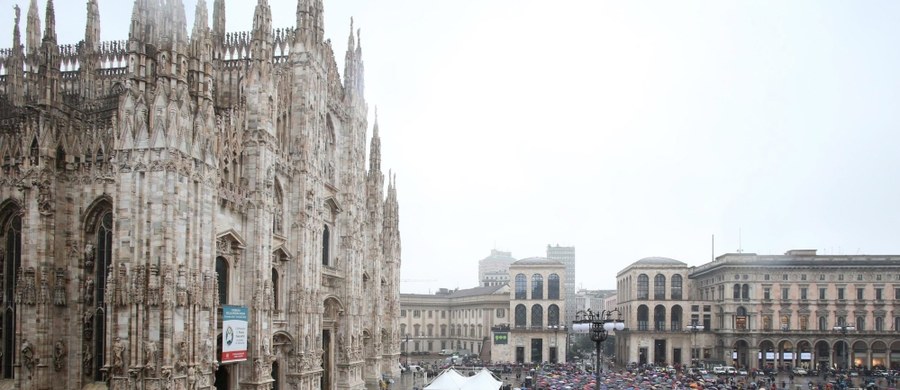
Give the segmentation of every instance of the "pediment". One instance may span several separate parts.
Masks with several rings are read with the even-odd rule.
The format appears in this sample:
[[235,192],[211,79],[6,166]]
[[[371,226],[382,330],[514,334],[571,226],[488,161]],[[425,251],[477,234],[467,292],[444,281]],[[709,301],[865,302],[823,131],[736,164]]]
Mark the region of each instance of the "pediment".
[[217,241],[224,239],[232,241],[234,246],[237,248],[242,249],[246,247],[246,242],[238,232],[233,229],[229,229],[216,235]]
[[290,260],[294,257],[293,256],[290,252],[284,245],[280,245],[274,250],[273,251],[273,255],[279,259]]
[[329,208],[334,214],[338,214],[339,213],[343,210],[340,204],[337,200],[337,199],[332,196],[329,196],[329,197],[325,199],[325,206]]

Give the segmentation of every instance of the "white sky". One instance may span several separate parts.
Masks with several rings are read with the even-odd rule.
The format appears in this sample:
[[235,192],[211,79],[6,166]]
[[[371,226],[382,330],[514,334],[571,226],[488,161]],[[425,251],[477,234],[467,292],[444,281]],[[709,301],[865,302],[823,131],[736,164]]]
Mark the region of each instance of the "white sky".
[[[429,292],[441,287],[475,287],[478,261],[495,249],[510,251],[517,258],[544,256],[547,244],[575,245],[577,254],[577,284],[586,288],[614,288],[616,271],[645,256],[667,256],[696,266],[711,260],[711,234],[716,236],[716,254],[738,250],[740,238],[744,251],[778,255],[792,248],[817,248],[820,254],[900,253],[900,130],[900,1],[691,1],[343,0],[326,2],[326,36],[332,38],[341,71],[351,15],[361,29],[369,107],[378,106],[383,148],[383,168],[397,171],[403,245],[402,292]],[[74,43],[83,38],[85,11],[83,0],[56,0],[57,30],[61,43]],[[126,39],[132,1],[100,0],[103,40]],[[254,1],[228,1],[228,31],[251,29]],[[271,1],[275,28],[294,26],[296,1]],[[11,45],[12,0],[1,0],[0,48]],[[189,29],[193,22],[195,0],[186,0]],[[27,1],[21,0],[23,33]]]

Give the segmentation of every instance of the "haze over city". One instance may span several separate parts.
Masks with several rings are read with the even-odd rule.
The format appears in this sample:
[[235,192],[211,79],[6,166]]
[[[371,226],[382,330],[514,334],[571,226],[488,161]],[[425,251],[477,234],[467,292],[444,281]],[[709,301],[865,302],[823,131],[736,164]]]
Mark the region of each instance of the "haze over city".
[[[402,292],[429,292],[441,287],[474,287],[477,282],[477,262],[495,249],[510,251],[515,258],[545,256],[547,244],[576,246],[578,287],[614,288],[616,271],[645,256],[667,256],[695,266],[711,260],[711,235],[716,235],[715,255],[737,251],[779,254],[793,248],[816,248],[820,254],[899,253],[900,188],[897,183],[900,68],[900,5],[896,2],[793,1],[728,2],[706,1],[598,2],[478,1],[433,2],[350,0],[326,3],[326,36],[331,38],[341,68],[352,16],[361,33],[371,127],[377,104],[384,166],[397,174],[403,245]],[[60,43],[75,43],[84,37],[84,1],[56,1],[57,29]],[[127,39],[129,17],[132,2],[99,1],[103,40]],[[247,31],[251,27],[254,2],[228,2],[228,31]],[[274,27],[294,27],[296,1],[271,1]],[[11,44],[12,4],[28,9],[26,0],[0,7],[2,48]],[[192,26],[195,1],[186,0],[188,26]]]

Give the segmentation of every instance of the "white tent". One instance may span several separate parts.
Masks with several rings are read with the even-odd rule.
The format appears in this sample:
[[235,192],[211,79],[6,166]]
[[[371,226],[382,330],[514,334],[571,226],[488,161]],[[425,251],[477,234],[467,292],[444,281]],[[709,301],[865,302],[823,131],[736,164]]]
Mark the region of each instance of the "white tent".
[[461,389],[463,384],[466,382],[467,378],[462,375],[453,368],[449,368],[436,377],[429,385],[424,388],[424,390],[457,390]]
[[498,390],[502,385],[502,381],[496,379],[492,373],[484,367],[479,373],[473,376],[469,377],[464,385],[461,389],[464,390]]
[[477,374],[470,377],[466,377],[462,375],[454,369],[452,368],[446,370],[437,377],[430,384],[423,389],[426,390],[497,390],[501,387],[502,382],[496,379],[490,371],[484,368]]

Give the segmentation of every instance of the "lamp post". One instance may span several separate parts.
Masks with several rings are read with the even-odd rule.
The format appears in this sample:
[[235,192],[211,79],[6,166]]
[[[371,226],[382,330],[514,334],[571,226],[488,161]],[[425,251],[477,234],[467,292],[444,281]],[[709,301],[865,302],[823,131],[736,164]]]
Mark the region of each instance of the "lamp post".
[[[549,325],[548,328],[554,331],[554,345],[556,348],[557,353],[556,354],[556,361],[551,361],[551,363],[559,363],[559,358],[560,354],[558,340],[558,333],[560,330],[567,331],[567,327],[564,325]],[[564,356],[564,362],[568,361],[565,358],[566,355],[562,355]],[[568,345],[566,345],[566,354],[568,349]]]
[[[608,332],[616,330],[624,330],[624,322],[621,317],[621,313],[618,309],[608,310],[604,310],[596,314],[589,309],[585,311],[577,311],[573,327],[577,331],[585,332],[589,331],[591,340],[595,342],[597,355],[595,373],[596,388],[600,390],[600,372],[602,353],[602,348],[603,342],[608,338]],[[615,319],[611,318],[613,313],[617,314]]]
[[691,332],[693,337],[692,346],[692,365],[697,366],[694,356],[696,350],[696,356],[697,356],[696,360],[699,361],[700,353],[696,345],[696,337],[698,332],[705,329],[703,325],[698,324],[697,320],[693,320],[691,325],[688,325],[686,329]]
[[847,370],[847,374],[849,377],[849,366],[848,355],[849,343],[847,339],[847,335],[848,331],[854,331],[856,330],[855,326],[849,325],[842,323],[833,327],[834,330],[841,333],[844,343],[844,363]]

